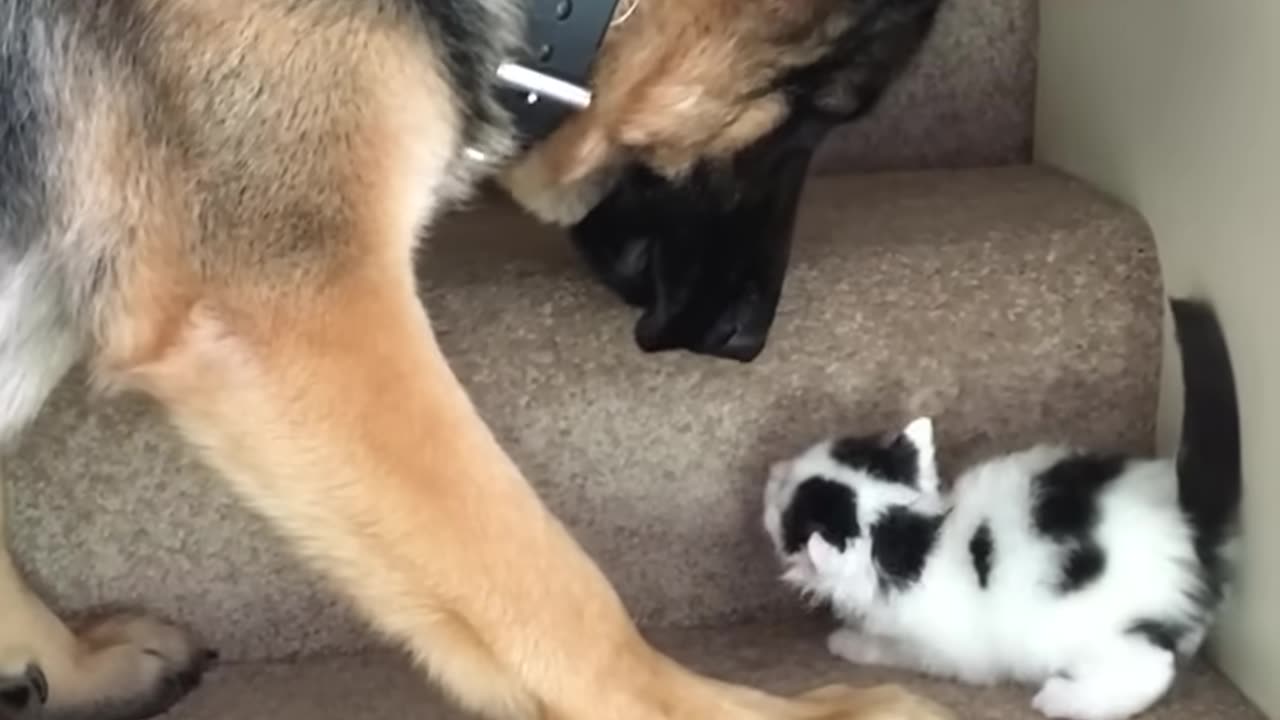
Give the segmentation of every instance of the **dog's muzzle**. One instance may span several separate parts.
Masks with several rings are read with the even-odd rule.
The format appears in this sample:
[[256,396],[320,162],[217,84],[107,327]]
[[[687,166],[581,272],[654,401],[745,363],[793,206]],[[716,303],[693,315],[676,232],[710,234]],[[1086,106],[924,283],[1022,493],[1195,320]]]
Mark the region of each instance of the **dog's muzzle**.
[[573,242],[596,275],[624,301],[643,310],[635,329],[636,344],[646,352],[677,350],[747,362],[759,356],[767,342],[789,265],[791,238],[798,205],[813,154],[830,126],[814,120],[791,120],[735,158],[727,167],[700,167],[679,182],[666,179],[637,164],[629,167],[611,193],[572,229]]

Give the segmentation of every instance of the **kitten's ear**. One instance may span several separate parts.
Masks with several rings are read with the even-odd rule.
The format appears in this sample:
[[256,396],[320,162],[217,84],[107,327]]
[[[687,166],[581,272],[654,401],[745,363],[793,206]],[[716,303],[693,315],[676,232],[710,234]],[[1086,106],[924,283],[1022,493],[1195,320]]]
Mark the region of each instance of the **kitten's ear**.
[[901,435],[915,448],[917,456],[917,481],[921,490],[928,493],[938,493],[940,486],[940,480],[936,460],[934,424],[930,417],[920,417],[908,424]]
[[921,417],[910,422],[902,432],[903,436],[910,440],[922,454],[927,448],[931,455],[934,444],[934,425],[931,417]]

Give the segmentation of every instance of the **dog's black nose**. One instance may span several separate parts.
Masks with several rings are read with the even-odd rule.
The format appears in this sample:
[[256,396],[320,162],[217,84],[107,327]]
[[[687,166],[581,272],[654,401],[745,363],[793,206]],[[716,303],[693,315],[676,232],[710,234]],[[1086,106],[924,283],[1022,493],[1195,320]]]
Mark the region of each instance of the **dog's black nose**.
[[649,239],[647,276],[650,293],[643,304],[644,310],[636,325],[635,336],[638,347],[648,352],[683,350],[748,363],[760,355],[768,341],[787,265],[786,257],[759,250],[784,250],[788,237],[770,238],[784,247],[754,248],[747,238],[729,234],[713,234],[713,228],[704,228],[704,234],[694,237],[675,232]]
[[820,132],[787,126],[732,167],[716,170],[704,167],[674,183],[638,165],[630,167],[608,196],[572,230],[574,244],[598,278],[628,303],[644,310],[634,332],[638,346],[648,352],[679,350],[748,362],[759,356],[767,344],[789,263],[791,238],[798,202]]
[[677,349],[684,349],[700,354],[745,362],[751,362],[759,356],[767,343],[776,305],[745,299],[729,306],[705,328],[695,328],[691,332],[682,334],[671,325],[656,321],[647,313],[636,325],[636,340],[639,347],[649,352]]
[[638,169],[571,232],[575,246],[599,279],[629,304],[644,309],[635,327],[636,344],[646,352],[684,350],[704,355],[748,362],[759,356],[767,343],[788,264],[789,227],[782,233],[761,233],[759,227],[747,229],[741,224],[741,210],[728,211],[708,199],[701,201],[687,190],[680,193]]

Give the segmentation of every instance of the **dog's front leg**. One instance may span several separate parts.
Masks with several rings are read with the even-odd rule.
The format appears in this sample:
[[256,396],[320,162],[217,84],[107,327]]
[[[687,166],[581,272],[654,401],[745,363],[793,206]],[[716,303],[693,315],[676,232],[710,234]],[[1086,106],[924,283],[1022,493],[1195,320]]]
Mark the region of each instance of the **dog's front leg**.
[[609,583],[556,519],[550,515],[492,436],[445,362],[418,301],[407,257],[364,261],[303,291],[241,286],[199,293],[162,335],[162,344],[117,374],[160,400],[186,435],[254,507],[268,517],[302,555],[329,576],[381,631],[405,645],[459,702],[492,717],[577,720],[739,720],[787,718],[935,720],[940,713],[897,691],[851,692],[808,701],[783,701],[700,678],[658,654],[641,639]]

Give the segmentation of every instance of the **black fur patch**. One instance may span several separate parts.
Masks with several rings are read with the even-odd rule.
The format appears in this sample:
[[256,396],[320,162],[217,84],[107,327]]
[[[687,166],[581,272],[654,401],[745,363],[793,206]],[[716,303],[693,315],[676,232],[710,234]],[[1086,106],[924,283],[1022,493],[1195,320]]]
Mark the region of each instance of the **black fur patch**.
[[1033,521],[1039,533],[1058,541],[1078,540],[1091,534],[1098,520],[1098,496],[1106,486],[1123,472],[1127,461],[1123,456],[1076,455],[1062,460],[1039,475],[1034,481]]
[[1173,653],[1177,652],[1178,645],[1186,636],[1188,629],[1179,624],[1147,619],[1135,622],[1128,630],[1128,634],[1140,636],[1155,646]]
[[944,517],[918,514],[905,507],[894,507],[885,512],[871,527],[872,557],[878,572],[882,589],[901,591],[908,588],[919,580],[937,540]]
[[1067,549],[1062,562],[1061,573],[1057,588],[1060,593],[1069,594],[1083,589],[1101,577],[1106,565],[1106,553],[1094,540],[1089,539]]
[[492,26],[495,21],[483,3],[466,0],[418,0],[417,5],[423,14],[435,40],[444,48],[443,58],[453,91],[457,97],[462,113],[462,142],[464,146],[472,145],[484,128],[510,123],[493,99],[496,86],[493,71],[506,49],[498,46],[492,36]]
[[853,469],[861,471],[886,482],[915,487],[918,481],[919,469],[918,451],[904,435],[887,444],[879,438],[869,437],[848,437],[837,440],[832,446],[831,455],[834,460]]
[[49,119],[45,104],[39,96],[41,82],[31,46],[34,29],[30,0],[10,3],[0,14],[8,16],[0,23],[0,262],[19,259],[36,239],[42,225],[47,206],[47,191],[41,179],[45,168],[44,145],[49,128]]
[[994,542],[990,526],[985,522],[978,527],[969,544],[969,550],[976,577],[979,585],[984,589],[988,587],[989,580],[993,562]]
[[1063,547],[1062,564],[1056,588],[1063,594],[1079,591],[1098,579],[1106,568],[1105,550],[1099,546],[1093,535],[1099,519],[1098,498],[1102,491],[1124,471],[1128,459],[1119,455],[1092,455],[1082,454],[1065,458],[1034,479],[1032,519],[1037,532]]
[[[832,42],[831,47],[820,61],[786,74],[776,83],[788,92],[796,109],[801,112],[812,113],[834,123],[845,123],[861,117],[875,108],[884,92],[908,64],[930,34],[941,0],[859,0],[846,4],[861,6],[858,20]],[[821,28],[811,28],[810,32],[820,32]]]
[[861,531],[857,518],[857,502],[856,493],[846,485],[821,477],[813,477],[804,481],[797,489],[781,520],[784,550],[789,554],[797,552],[804,548],[813,534],[818,533],[826,542],[842,550],[846,548],[849,540],[859,537]]

